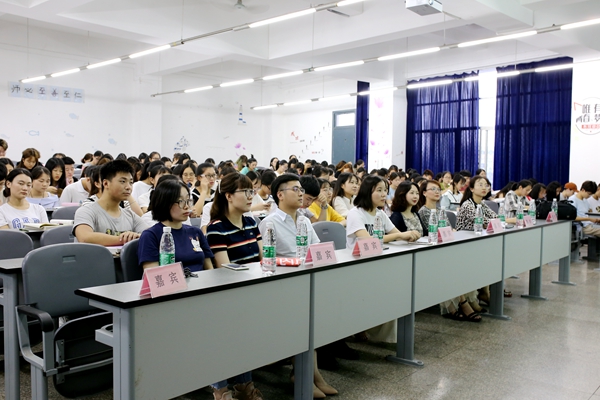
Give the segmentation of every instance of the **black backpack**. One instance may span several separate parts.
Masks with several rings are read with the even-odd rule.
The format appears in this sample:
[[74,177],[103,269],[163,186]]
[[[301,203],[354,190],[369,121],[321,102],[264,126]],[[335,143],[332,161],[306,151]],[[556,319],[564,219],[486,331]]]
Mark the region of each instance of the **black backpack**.
[[[558,214],[557,216],[559,220],[575,220],[577,216],[577,211],[576,207],[572,205],[570,201],[564,200],[566,201],[558,201]],[[552,202],[543,200],[537,204],[536,211],[536,218],[545,220],[551,210]]]

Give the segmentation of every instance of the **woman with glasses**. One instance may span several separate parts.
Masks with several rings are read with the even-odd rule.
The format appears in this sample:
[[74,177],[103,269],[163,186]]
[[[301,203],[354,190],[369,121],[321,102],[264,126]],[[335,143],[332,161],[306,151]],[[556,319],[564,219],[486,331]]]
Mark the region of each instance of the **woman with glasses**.
[[195,186],[191,193],[194,203],[195,216],[200,217],[202,214],[204,205],[207,203],[212,201],[215,193],[213,187],[217,179],[217,175],[213,164],[209,163],[202,163],[196,168],[195,173],[196,179]]
[[309,209],[319,221],[323,221],[323,219],[319,218],[322,212],[326,212],[326,217],[324,221],[329,221],[337,222],[346,227],[346,219],[341,215],[329,204],[333,196],[333,189],[329,181],[324,179],[319,178],[318,182],[320,186],[320,196],[315,199],[309,207]]
[[420,196],[418,205],[419,209],[418,213],[421,219],[424,223],[428,225],[430,216],[432,211],[437,211],[438,207],[438,202],[441,196],[441,186],[439,182],[434,180],[429,180],[420,185]]
[[163,233],[163,226],[171,227],[171,232],[173,236],[175,245],[175,262],[181,262],[183,267],[193,272],[213,268],[211,261],[213,254],[203,233],[199,228],[184,224],[193,210],[193,202],[191,198],[189,188],[182,181],[166,180],[160,182],[154,190],[151,197],[150,204],[153,220],[160,221],[143,232],[139,241],[138,255],[139,263],[145,268],[158,266],[160,241]]

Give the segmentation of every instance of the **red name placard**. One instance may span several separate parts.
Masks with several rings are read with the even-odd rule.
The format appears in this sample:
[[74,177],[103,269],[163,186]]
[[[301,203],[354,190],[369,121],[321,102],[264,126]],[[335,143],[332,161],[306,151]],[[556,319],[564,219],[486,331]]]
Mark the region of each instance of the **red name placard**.
[[370,256],[382,254],[383,250],[381,246],[380,242],[378,238],[369,237],[367,238],[357,238],[353,251],[352,255],[357,256]]
[[319,266],[328,264],[332,264],[337,262],[335,251],[334,242],[326,242],[324,243],[314,244],[309,247],[306,258],[305,263],[311,263],[315,266]]
[[547,222],[557,222],[558,220],[556,213],[555,213],[552,211],[550,211],[547,216],[546,221]]
[[172,264],[144,269],[142,286],[139,295],[141,296],[150,294],[152,298],[170,294],[177,292],[182,291],[187,289],[187,283],[184,275],[182,266],[180,262]]
[[453,231],[451,227],[441,227],[443,228],[438,228],[438,243],[444,243],[454,241],[455,239]]
[[534,226],[532,217],[528,215],[525,215],[524,217],[524,221],[525,227],[532,227]]
[[498,233],[503,231],[500,219],[491,219],[488,224],[486,231],[488,233]]

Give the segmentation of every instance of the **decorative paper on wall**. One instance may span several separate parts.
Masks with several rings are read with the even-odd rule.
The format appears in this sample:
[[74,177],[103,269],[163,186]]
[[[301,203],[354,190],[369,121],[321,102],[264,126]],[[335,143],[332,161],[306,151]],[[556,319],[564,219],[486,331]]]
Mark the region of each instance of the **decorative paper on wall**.
[[173,150],[175,152],[185,152],[187,151],[187,147],[191,146],[190,145],[189,141],[184,137],[186,136],[182,136],[180,140],[175,144],[175,146]]
[[575,101],[574,103],[573,114],[572,118],[575,122],[576,128],[582,133],[588,135],[595,135],[600,133],[600,98],[592,97],[588,97],[579,102]]
[[382,92],[378,94],[370,96],[369,113],[369,158],[368,169],[388,168],[391,163],[392,157],[391,151],[392,145],[393,115],[393,96],[392,92]]
[[10,97],[34,99],[37,100],[66,102],[81,103],[85,103],[85,91],[82,89],[44,85],[26,84],[19,82],[8,82],[8,96]]
[[238,121],[238,125],[246,125],[246,122],[243,118],[243,108],[241,104],[239,107]]

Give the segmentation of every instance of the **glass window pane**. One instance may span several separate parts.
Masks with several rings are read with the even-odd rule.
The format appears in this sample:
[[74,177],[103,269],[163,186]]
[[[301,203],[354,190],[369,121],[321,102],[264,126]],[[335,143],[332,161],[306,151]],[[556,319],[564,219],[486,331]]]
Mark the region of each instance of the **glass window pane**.
[[354,126],[355,124],[355,113],[346,113],[342,114],[337,114],[336,117],[336,121],[335,125],[336,127],[347,126]]

